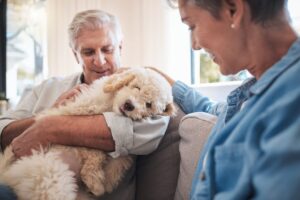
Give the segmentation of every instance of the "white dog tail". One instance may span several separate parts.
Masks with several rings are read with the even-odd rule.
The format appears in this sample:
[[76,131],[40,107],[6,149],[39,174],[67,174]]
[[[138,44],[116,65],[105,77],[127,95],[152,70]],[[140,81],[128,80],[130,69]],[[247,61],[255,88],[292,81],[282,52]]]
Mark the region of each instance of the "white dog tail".
[[5,149],[4,153],[0,153],[0,183],[2,179],[2,176],[9,167],[13,162],[16,159],[12,151],[12,147],[10,146],[9,146]]
[[10,186],[14,190],[17,195],[19,200],[75,200],[77,195],[77,186],[74,173],[70,171],[68,166],[60,160],[58,155],[54,152],[43,153],[34,151],[32,156],[24,157],[14,162],[8,167],[10,154],[5,154],[4,157],[8,164],[3,163],[2,167],[5,169],[3,174],[1,170],[1,181],[6,185]]

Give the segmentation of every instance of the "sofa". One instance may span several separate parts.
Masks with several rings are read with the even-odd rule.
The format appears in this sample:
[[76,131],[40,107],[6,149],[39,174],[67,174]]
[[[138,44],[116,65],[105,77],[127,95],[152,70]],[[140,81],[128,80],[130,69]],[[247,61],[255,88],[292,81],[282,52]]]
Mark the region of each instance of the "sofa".
[[177,115],[171,119],[166,133],[157,150],[149,155],[137,157],[136,172],[136,181],[135,200],[184,200],[188,199],[194,173],[200,152],[209,134],[217,119],[215,116],[205,113],[194,113],[186,115],[178,108]]
[[[211,129],[216,121],[216,117],[206,113],[194,113],[186,115],[179,108],[176,116],[171,118],[167,131],[164,137],[156,150],[149,155],[139,156],[136,157],[136,165],[131,169],[133,174],[124,178],[124,184],[117,189],[123,190],[122,196],[103,196],[98,200],[113,200],[117,199],[132,200],[185,200],[189,198],[189,194],[192,182],[193,175],[195,170],[200,152],[207,138]],[[0,199],[16,199],[9,189],[3,185],[0,184]]]

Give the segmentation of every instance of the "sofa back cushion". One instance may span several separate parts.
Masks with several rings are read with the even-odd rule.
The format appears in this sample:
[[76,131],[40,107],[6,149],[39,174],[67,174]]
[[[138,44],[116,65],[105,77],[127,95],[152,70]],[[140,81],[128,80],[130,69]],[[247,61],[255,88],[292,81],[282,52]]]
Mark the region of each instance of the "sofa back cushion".
[[181,118],[185,115],[182,110],[177,107],[177,115],[171,118],[166,133],[159,146],[154,152],[148,155],[142,156],[137,156],[136,169],[136,200],[173,200],[175,194],[177,183],[179,171],[180,158],[179,151],[179,141],[180,139],[178,131],[179,125]]

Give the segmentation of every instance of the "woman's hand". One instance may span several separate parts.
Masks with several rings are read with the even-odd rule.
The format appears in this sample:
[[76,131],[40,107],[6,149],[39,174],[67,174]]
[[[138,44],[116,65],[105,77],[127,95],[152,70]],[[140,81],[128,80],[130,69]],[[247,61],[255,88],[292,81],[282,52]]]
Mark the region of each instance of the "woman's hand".
[[65,92],[61,95],[58,98],[55,102],[53,106],[51,107],[57,107],[63,105],[64,105],[68,102],[70,101],[74,101],[75,97],[81,93],[84,89],[88,88],[88,85],[86,84],[80,84],[76,86],[69,90]]

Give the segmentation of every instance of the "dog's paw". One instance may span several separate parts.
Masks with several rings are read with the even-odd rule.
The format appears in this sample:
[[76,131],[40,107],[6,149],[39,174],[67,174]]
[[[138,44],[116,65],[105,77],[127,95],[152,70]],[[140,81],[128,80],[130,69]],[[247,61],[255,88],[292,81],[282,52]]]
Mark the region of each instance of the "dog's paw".
[[112,192],[118,185],[121,181],[123,177],[124,177],[126,172],[132,165],[133,161],[131,157],[129,156],[122,156],[124,157],[120,157],[113,159],[110,160],[105,167],[105,188],[107,192]]
[[86,180],[85,181],[83,177],[82,180],[85,184],[89,192],[96,196],[100,196],[104,194],[105,192],[105,188],[102,182],[98,180],[89,178]]
[[103,172],[98,170],[93,172],[90,171],[87,173],[83,171],[81,171],[81,178],[84,183],[86,186],[89,192],[96,196],[100,196],[105,193],[105,188],[103,183],[105,178]]

